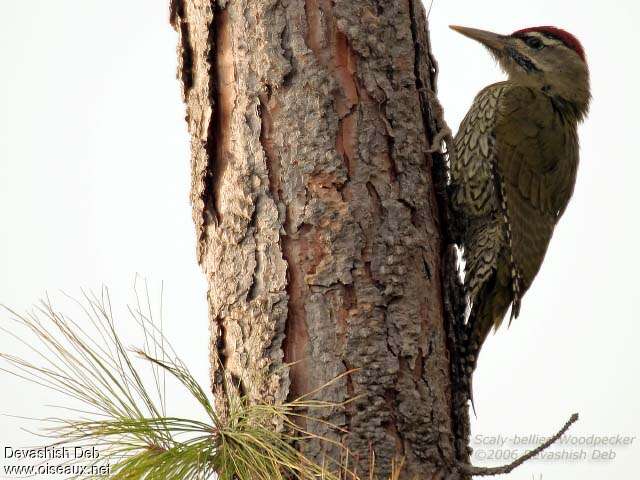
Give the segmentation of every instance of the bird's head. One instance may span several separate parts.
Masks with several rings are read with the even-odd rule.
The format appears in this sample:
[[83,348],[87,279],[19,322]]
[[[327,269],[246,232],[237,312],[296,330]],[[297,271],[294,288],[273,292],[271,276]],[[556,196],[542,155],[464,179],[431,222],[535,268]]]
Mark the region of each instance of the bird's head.
[[457,26],[451,26],[452,29],[483,44],[487,47],[513,82],[540,89],[568,108],[573,110],[579,118],[587,113],[590,100],[589,72],[583,47],[576,37],[561,29],[549,26],[536,27],[519,30],[510,35],[503,35],[477,29]]

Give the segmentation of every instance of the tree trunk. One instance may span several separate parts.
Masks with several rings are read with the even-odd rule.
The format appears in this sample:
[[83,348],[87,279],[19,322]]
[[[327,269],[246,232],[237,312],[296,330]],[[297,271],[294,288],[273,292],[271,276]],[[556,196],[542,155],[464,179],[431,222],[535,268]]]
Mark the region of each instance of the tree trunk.
[[[197,258],[207,277],[211,341],[212,386],[217,399],[225,387],[220,363],[249,401],[283,402],[318,388],[347,371],[356,370],[316,393],[319,399],[336,402],[359,397],[344,409],[313,413],[351,433],[339,439],[350,449],[350,464],[366,479],[374,453],[377,478],[387,479],[393,461],[404,457],[403,478],[446,478],[466,456],[466,426],[461,424],[455,406],[454,376],[445,297],[447,237],[437,185],[445,179],[442,153],[429,153],[441,126],[435,99],[435,68],[430,53],[424,9],[418,0],[172,0],[172,23],[180,34],[179,65],[192,143],[192,204],[197,236]],[[323,441],[305,442],[305,452],[319,462],[340,454]],[[338,435],[311,421],[305,427],[321,435]]]

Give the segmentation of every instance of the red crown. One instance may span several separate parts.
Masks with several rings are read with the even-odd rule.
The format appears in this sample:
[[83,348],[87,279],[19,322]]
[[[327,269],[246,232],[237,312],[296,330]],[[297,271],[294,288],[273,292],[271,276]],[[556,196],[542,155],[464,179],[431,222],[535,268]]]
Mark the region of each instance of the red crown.
[[586,58],[584,48],[578,39],[570,33],[562,29],[552,26],[540,26],[538,27],[533,27],[520,30],[513,33],[513,36],[516,36],[531,32],[537,32],[557,39],[563,42],[565,46],[573,50],[586,62]]

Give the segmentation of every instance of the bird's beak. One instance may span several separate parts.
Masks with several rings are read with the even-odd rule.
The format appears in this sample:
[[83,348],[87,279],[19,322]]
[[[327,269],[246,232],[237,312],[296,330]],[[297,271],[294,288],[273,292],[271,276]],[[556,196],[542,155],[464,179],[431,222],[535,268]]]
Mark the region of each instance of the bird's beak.
[[505,45],[507,37],[492,32],[471,28],[453,25],[449,27],[460,34],[475,40],[481,43],[493,51],[500,51]]

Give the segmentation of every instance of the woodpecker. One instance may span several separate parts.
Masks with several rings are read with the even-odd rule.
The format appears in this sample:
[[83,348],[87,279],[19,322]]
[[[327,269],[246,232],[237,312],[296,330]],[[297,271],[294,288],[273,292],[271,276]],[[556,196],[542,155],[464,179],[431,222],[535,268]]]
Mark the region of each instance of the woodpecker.
[[466,323],[467,343],[462,368],[467,377],[470,397],[470,381],[480,349],[492,327],[497,330],[511,306],[511,321],[518,316],[522,299],[540,269],[555,227],[566,208],[574,189],[579,159],[577,127],[587,114],[591,97],[588,67],[583,46],[573,35],[559,28],[548,26],[528,28],[506,35],[465,27],[450,26],[456,31],[484,45],[495,58],[509,79],[490,85],[479,93],[461,124],[455,139],[456,154],[450,165],[450,182],[451,204],[458,221],[458,240],[465,263],[465,285],[471,312]]

